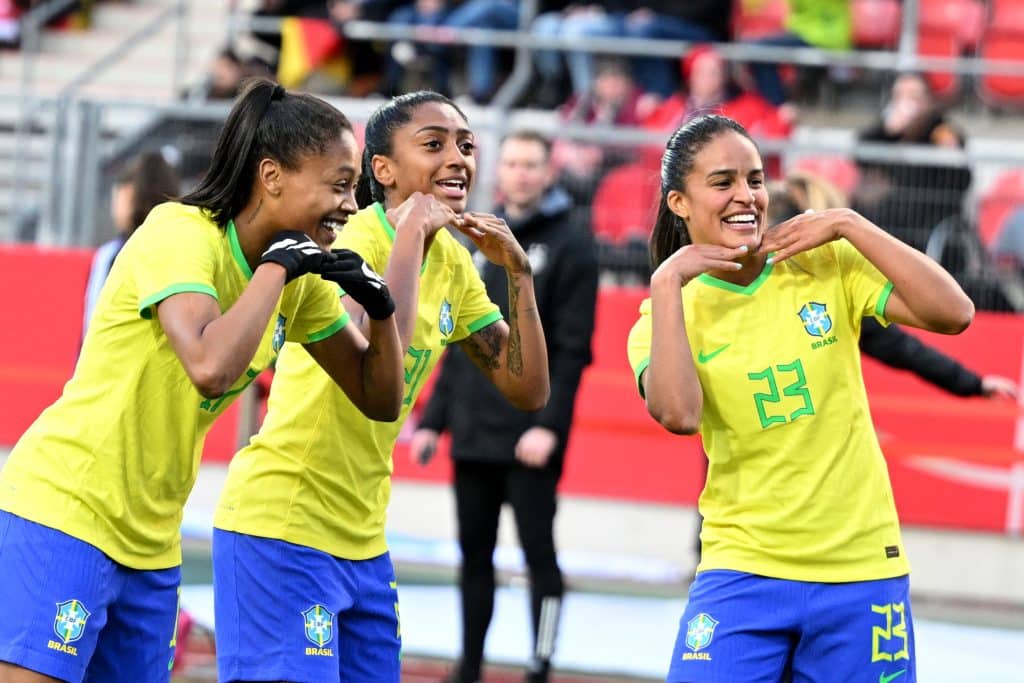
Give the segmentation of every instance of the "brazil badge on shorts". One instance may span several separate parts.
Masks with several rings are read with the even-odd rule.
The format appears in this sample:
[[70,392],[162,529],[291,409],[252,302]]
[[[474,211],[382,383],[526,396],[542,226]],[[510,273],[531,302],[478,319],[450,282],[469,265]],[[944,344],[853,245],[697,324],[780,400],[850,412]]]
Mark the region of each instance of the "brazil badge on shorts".
[[698,659],[711,660],[711,655],[706,652],[700,652],[711,644],[715,629],[719,622],[706,613],[700,613],[691,619],[687,624],[685,644],[692,651],[683,654],[683,660]]
[[69,646],[83,637],[87,622],[91,614],[79,600],[72,599],[57,604],[57,611],[53,626],[54,633],[60,638],[59,642],[50,641],[49,647],[73,655],[77,655],[76,648]]
[[332,656],[333,652],[328,646],[333,638],[333,626],[334,614],[319,604],[314,604],[302,613],[304,621],[305,635],[308,641],[316,647],[306,647],[305,654],[319,656]]

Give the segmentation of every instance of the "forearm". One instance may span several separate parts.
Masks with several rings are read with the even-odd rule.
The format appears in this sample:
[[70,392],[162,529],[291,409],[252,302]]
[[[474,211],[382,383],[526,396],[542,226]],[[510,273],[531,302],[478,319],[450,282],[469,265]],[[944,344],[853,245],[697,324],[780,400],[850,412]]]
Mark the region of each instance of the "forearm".
[[550,386],[547,353],[544,334],[536,302],[533,278],[530,273],[508,273],[509,312],[509,335],[500,364],[500,374],[497,378],[499,386],[510,402],[524,410],[536,410],[546,405],[550,392]]
[[226,311],[203,327],[200,332],[198,342],[192,349],[193,359],[185,363],[186,369],[195,368],[193,381],[203,394],[209,397],[219,396],[226,392],[247,369],[262,340],[271,317],[275,310],[285,283],[285,270],[275,264],[266,264],[257,268],[251,280],[235,303]]
[[692,356],[687,336],[678,282],[657,282],[652,280],[651,296],[652,302],[652,326],[650,360],[644,375],[644,384],[647,407],[650,414],[670,432],[680,434],[693,434],[698,430],[702,414],[702,390]]
[[904,243],[862,217],[851,212],[851,217],[842,227],[840,233],[892,282],[895,293],[913,316],[907,320],[894,320],[944,333],[957,333],[966,328],[973,316],[973,304],[951,275],[929,257]]
[[384,421],[392,421],[398,417],[404,392],[404,371],[403,364],[404,350],[394,316],[390,316],[382,321],[369,319],[368,334],[368,345],[362,353],[361,362],[361,402],[360,409],[370,418]]
[[394,315],[403,350],[410,345],[415,328],[418,309],[419,278],[424,252],[425,235],[422,229],[400,226],[396,231],[396,236],[384,275],[396,306]]

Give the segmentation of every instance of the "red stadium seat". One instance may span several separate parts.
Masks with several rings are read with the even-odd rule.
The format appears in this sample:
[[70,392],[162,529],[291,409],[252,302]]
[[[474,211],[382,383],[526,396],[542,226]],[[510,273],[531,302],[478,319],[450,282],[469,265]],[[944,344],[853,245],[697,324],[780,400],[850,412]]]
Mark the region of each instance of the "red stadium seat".
[[899,0],[854,0],[851,5],[851,12],[853,27],[853,42],[856,47],[878,49],[894,47],[898,44],[901,30],[901,20],[902,10]]
[[592,226],[594,235],[608,242],[621,244],[631,237],[647,238],[653,226],[660,189],[660,180],[658,167],[640,162],[620,166],[609,172],[601,181],[594,195],[592,207]]
[[[977,81],[978,96],[989,105],[1024,108],[1024,75],[1016,75],[985,73]],[[1024,34],[996,33],[989,33],[984,40],[980,55],[986,60],[1011,60],[1024,64]]]
[[[966,52],[976,50],[984,31],[985,9],[978,0],[921,0],[919,6],[918,41],[918,55],[932,57],[958,57]],[[960,75],[950,72],[937,71],[924,74],[935,93],[939,98],[949,98],[959,91]]]
[[770,35],[781,33],[785,31],[785,21],[788,14],[788,6],[786,0],[741,0],[733,3],[732,24],[732,35],[734,40],[750,40]]
[[979,200],[978,215],[978,229],[981,240],[987,246],[992,244],[1010,213],[1019,206],[1024,206],[1024,168],[1007,171],[1000,175],[996,179],[983,194]]

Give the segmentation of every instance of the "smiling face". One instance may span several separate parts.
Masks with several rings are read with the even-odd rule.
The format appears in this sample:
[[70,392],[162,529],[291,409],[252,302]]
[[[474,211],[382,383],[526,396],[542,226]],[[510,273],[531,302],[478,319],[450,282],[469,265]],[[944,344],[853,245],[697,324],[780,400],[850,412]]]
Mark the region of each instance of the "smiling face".
[[359,173],[360,161],[356,139],[351,131],[345,130],[339,139],[321,155],[306,157],[297,169],[280,169],[280,189],[275,214],[284,228],[302,231],[325,249],[329,249],[336,237],[336,232],[341,230],[349,218],[357,209],[354,192]]
[[372,161],[375,177],[385,187],[386,203],[390,206],[398,205],[416,191],[433,195],[458,213],[465,211],[476,166],[474,137],[465,120],[453,106],[444,103],[426,102],[415,108],[409,121],[394,132],[390,156],[376,155]]
[[765,229],[768,198],[761,158],[754,144],[747,138],[733,131],[726,131],[715,136],[695,155],[692,170],[685,179],[685,191],[673,190],[667,196],[669,208],[685,220],[691,240],[694,244],[711,244],[734,248],[745,245],[754,250],[759,245]]

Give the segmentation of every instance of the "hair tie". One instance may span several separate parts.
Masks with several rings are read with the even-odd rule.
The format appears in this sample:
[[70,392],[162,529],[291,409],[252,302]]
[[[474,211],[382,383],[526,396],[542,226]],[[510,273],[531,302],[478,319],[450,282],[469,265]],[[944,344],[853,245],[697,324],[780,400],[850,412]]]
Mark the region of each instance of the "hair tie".
[[280,84],[276,84],[273,89],[271,96],[271,100],[281,100],[285,97],[286,93],[286,89],[282,86]]

